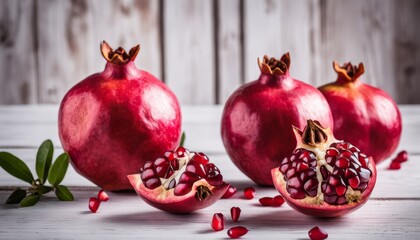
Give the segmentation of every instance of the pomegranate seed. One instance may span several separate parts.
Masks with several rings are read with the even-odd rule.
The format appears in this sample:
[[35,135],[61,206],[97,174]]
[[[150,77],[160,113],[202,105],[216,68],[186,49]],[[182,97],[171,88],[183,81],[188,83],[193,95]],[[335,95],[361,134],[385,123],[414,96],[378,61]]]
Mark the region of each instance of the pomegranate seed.
[[284,198],[280,195],[276,196],[273,199],[272,206],[275,207],[280,207],[285,202]]
[[107,193],[102,189],[98,192],[98,196],[97,197],[99,201],[108,201],[109,199],[109,197]]
[[237,191],[238,190],[234,187],[232,186],[229,186],[229,187],[225,193],[222,197],[223,199],[227,199],[232,197]]
[[244,197],[247,199],[253,199],[255,195],[255,189],[251,187],[248,187],[244,189]]
[[238,238],[244,235],[248,232],[248,229],[242,226],[235,226],[237,227],[233,227],[229,229],[227,233],[230,238]]
[[231,213],[231,217],[234,222],[237,222],[238,221],[240,216],[241,210],[239,207],[232,207],[230,211]]
[[308,234],[311,240],[322,240],[327,238],[328,237],[328,233],[327,233],[323,230],[317,226],[315,226],[315,227],[310,230],[309,230]]
[[408,155],[407,151],[404,150],[404,151],[399,152],[396,157],[393,161],[402,162],[400,163],[407,161],[408,159]]
[[100,200],[96,198],[92,198],[94,197],[90,198],[89,203],[89,208],[91,212],[96,213],[100,205]]
[[211,226],[215,231],[219,231],[224,229],[225,219],[225,218],[222,213],[215,213],[213,216],[211,224]]
[[262,206],[272,206],[273,204],[273,198],[269,197],[262,197],[264,198],[260,198],[259,201]]
[[392,161],[389,166],[389,169],[392,170],[397,170],[401,168],[401,163],[397,161]]

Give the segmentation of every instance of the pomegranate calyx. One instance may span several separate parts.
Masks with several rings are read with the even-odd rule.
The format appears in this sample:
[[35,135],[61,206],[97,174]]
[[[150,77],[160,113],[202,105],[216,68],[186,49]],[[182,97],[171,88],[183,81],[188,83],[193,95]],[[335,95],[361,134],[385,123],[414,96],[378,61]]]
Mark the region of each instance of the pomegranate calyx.
[[140,46],[139,44],[131,48],[129,52],[128,53],[121,47],[118,48],[114,51],[109,45],[106,41],[103,41],[100,46],[102,55],[108,62],[116,64],[125,64],[131,61],[134,61],[140,50]]
[[364,64],[360,62],[358,66],[354,65],[351,64],[351,62],[345,63],[340,67],[338,63],[334,61],[333,62],[333,67],[337,74],[338,74],[338,79],[336,81],[345,83],[354,82],[358,80],[360,76],[364,73]]
[[320,123],[318,121],[309,119],[308,121],[307,119],[307,125],[304,130],[302,136],[302,142],[311,146],[316,146],[319,144],[325,143],[328,139],[328,137]]
[[266,74],[275,76],[284,75],[287,73],[290,66],[290,55],[289,53],[285,53],[279,60],[273,57],[271,57],[271,58],[266,55],[264,55],[262,62],[258,57],[258,64],[260,69],[263,74]]
[[201,185],[196,188],[196,190],[195,197],[200,201],[204,200],[210,196],[211,194],[212,196],[212,192],[207,186]]

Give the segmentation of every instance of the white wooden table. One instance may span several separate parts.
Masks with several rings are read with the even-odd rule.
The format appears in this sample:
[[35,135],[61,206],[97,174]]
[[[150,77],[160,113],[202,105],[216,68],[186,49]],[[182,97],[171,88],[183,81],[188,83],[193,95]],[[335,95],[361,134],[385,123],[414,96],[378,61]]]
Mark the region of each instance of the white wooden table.
[[[199,239],[227,239],[226,230],[214,233],[210,226],[212,215],[217,212],[222,212],[227,218],[226,229],[236,225],[246,226],[251,231],[242,239],[308,239],[307,231],[315,225],[322,227],[329,233],[330,239],[420,239],[420,147],[419,143],[420,131],[420,106],[403,106],[399,108],[403,115],[403,133],[400,145],[398,150],[404,149],[409,152],[409,161],[403,164],[402,169],[398,171],[387,170],[389,159],[378,166],[378,179],[375,190],[367,204],[357,211],[344,217],[333,219],[321,219],[305,216],[293,210],[286,204],[279,208],[260,207],[258,201],[258,197],[278,195],[275,189],[257,187],[236,168],[225,153],[220,136],[220,119],[222,106],[183,106],[183,125],[187,135],[186,146],[191,149],[206,152],[221,170],[226,180],[239,189],[234,198],[219,201],[210,207],[190,215],[173,215],[155,209],[146,204],[134,193],[110,193],[110,200],[103,203],[95,215],[88,210],[88,199],[100,189],[80,176],[70,167],[62,184],[70,186],[75,198],[75,202],[59,202],[51,192],[33,207],[24,208],[3,204],[16,186],[24,186],[23,182],[9,175],[0,168],[0,239]],[[41,106],[0,106],[0,151],[9,151],[20,157],[34,170],[34,160],[37,148],[42,141],[48,138],[52,139],[56,147],[56,154],[62,152],[57,133],[57,119],[58,105],[43,105]],[[249,200],[241,199],[241,190],[248,186],[254,186],[257,190],[256,198]],[[231,221],[229,211],[232,206],[239,206],[242,210],[240,221],[236,224]]]

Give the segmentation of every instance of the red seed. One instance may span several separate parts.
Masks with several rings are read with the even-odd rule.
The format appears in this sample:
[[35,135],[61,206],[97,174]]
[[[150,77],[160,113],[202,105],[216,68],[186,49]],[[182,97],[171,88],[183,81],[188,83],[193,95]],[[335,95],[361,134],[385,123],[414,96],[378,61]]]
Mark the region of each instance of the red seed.
[[309,230],[308,234],[311,240],[322,240],[327,238],[328,237],[328,233],[327,233],[323,230],[317,226],[315,226],[315,227],[310,230]]
[[259,201],[262,206],[272,206],[273,204],[273,198],[269,197],[262,197],[264,198],[260,198]]
[[232,207],[230,211],[231,213],[231,217],[234,222],[237,222],[238,221],[240,216],[241,210],[239,207]]
[[211,226],[215,231],[219,231],[224,229],[225,219],[225,218],[222,213],[215,213],[213,216],[211,224]]
[[244,189],[244,197],[247,199],[253,199],[255,195],[255,189],[251,187],[248,187]]
[[276,196],[273,199],[273,201],[272,206],[275,207],[280,207],[285,202],[284,198],[280,195]]
[[99,207],[101,202],[100,201],[99,199],[95,198],[91,197],[93,198],[90,198],[89,203],[89,205],[88,205],[91,212],[96,213]]
[[235,188],[236,187],[230,186],[222,197],[222,199],[227,199],[232,197],[237,191],[237,189]]
[[393,161],[402,162],[400,163],[407,161],[408,159],[408,155],[407,151],[404,150],[404,151],[399,152],[396,157]]
[[102,189],[98,192],[98,196],[97,197],[99,201],[108,201],[109,199],[109,197],[107,193]]
[[230,238],[238,238],[244,235],[248,232],[248,229],[242,226],[235,226],[237,227],[233,227],[228,230],[227,233]]
[[389,166],[389,169],[392,170],[397,170],[401,168],[401,163],[397,161],[392,161]]

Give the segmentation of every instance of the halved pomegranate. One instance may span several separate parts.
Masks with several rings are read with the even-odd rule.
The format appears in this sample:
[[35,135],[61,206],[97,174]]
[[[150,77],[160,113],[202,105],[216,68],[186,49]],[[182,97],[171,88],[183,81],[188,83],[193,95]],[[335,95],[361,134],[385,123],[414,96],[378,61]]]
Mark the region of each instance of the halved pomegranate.
[[178,147],[174,152],[168,150],[163,157],[158,158],[154,161],[148,161],[140,171],[140,174],[133,174],[127,176],[131,184],[139,196],[148,204],[164,211],[175,213],[187,213],[210,206],[224,195],[230,184],[225,183],[219,169],[213,163],[209,163],[208,157],[202,153],[191,152],[182,147]]
[[308,120],[307,125],[303,132],[293,126],[296,139],[298,144],[296,148],[292,154],[281,161],[280,167],[272,169],[272,176],[274,184],[277,189],[283,196],[288,204],[293,208],[302,213],[314,216],[323,217],[336,217],[354,211],[363,205],[368,199],[375,185],[376,179],[376,169],[375,164],[372,158],[367,156],[356,147],[349,143],[336,140],[329,128],[324,128],[316,121]]

